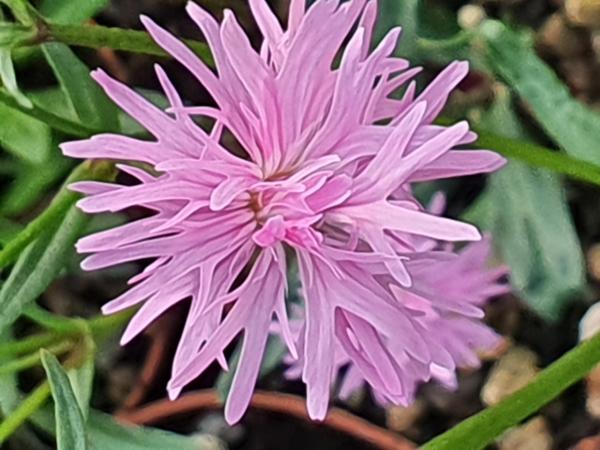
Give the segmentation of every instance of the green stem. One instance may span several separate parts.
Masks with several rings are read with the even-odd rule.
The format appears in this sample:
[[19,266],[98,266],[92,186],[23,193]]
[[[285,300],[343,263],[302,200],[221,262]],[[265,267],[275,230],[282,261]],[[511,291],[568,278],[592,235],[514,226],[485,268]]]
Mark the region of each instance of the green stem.
[[50,388],[47,382],[44,382],[28,395],[19,405],[4,421],[0,423],[0,445],[4,443],[22,424],[46,402],[50,395]]
[[475,130],[479,135],[478,146],[493,150],[508,158],[521,161],[531,166],[550,170],[584,182],[600,185],[600,167],[594,164],[574,158],[564,153],[550,150],[541,146],[527,142],[501,136],[481,130]]
[[421,450],[452,450],[456,449],[471,450],[479,450],[491,443],[506,430],[518,424],[547,404],[591,371],[600,361],[600,333],[590,340],[579,345],[541,372],[533,382],[513,394],[497,405],[486,409],[462,422],[458,425],[423,446]]
[[55,333],[60,335],[77,334],[85,330],[85,320],[80,318],[72,318],[54,314],[38,305],[36,302],[25,307],[23,311],[23,316],[42,327]]
[[[71,25],[45,24],[40,29],[40,34],[36,43],[48,41],[55,41],[70,45],[96,49],[106,48],[163,57],[172,57],[157,45],[147,32],[118,28],[114,28],[97,25]],[[183,40],[192,50],[208,64],[213,65],[213,60],[210,50],[207,45],[201,42],[192,40]]]
[[[41,359],[39,351],[26,356],[3,364],[0,368],[0,375],[3,375],[18,372],[34,367],[40,363]],[[75,343],[71,341],[63,341],[47,348],[48,351],[56,355],[62,354],[72,349]]]
[[74,170],[48,208],[35,219],[0,251],[0,269],[15,261],[19,255],[38,235],[59,218],[65,215],[74,203],[80,198],[79,194],[68,190],[67,186],[71,183],[80,180],[110,180],[114,175],[114,169],[112,165],[104,162],[92,162],[88,161],[81,164]]
[[[17,356],[30,353],[53,344],[58,344],[68,339],[69,341],[75,338],[84,331],[84,327],[78,324],[70,329],[63,328],[62,330],[54,329],[52,333],[46,333],[30,336],[21,340],[0,344],[0,357],[11,356]],[[80,320],[88,326],[96,342],[101,342],[108,337],[114,334],[123,327],[136,311],[136,307],[122,312],[108,316],[96,316],[86,321],[85,319],[71,319],[74,320]]]
[[39,349],[55,343],[60,340],[63,336],[47,333],[41,334],[31,336],[17,341],[13,341],[1,344],[0,345],[0,357],[11,356],[17,356],[39,350]]

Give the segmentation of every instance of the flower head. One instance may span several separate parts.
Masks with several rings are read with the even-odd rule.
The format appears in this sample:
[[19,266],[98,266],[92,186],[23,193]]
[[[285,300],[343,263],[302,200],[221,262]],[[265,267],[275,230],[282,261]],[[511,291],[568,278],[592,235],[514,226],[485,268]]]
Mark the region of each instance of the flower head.
[[[427,332],[423,339],[429,339],[428,345],[435,350],[431,354],[431,360],[425,374],[416,360],[404,360],[404,390],[400,393],[389,390],[383,382],[383,376],[376,374],[379,361],[373,360],[367,368],[361,366],[360,360],[353,357],[353,352],[360,351],[360,343],[350,335],[353,348],[344,347],[341,340],[336,341],[334,364],[334,372],[339,374],[338,397],[344,401],[367,383],[372,387],[375,400],[381,405],[392,404],[408,405],[413,402],[417,387],[423,382],[433,379],[449,389],[457,388],[456,368],[475,368],[479,366],[478,351],[490,351],[499,345],[501,339],[492,330],[480,322],[482,312],[480,308],[492,298],[509,292],[510,288],[506,282],[507,268],[503,266],[491,269],[487,265],[491,250],[491,240],[488,235],[484,240],[470,244],[453,257],[424,264],[418,263],[410,268],[414,289],[405,298],[407,306],[417,312],[414,318]],[[303,360],[289,356],[285,359],[290,365],[286,372],[288,379],[301,378]],[[295,307],[296,317],[292,319],[292,327],[295,333],[300,333],[304,319],[302,310]],[[402,343],[386,342],[388,348],[401,352]],[[281,331],[280,327],[274,323],[273,332],[278,335]]]
[[[481,315],[443,292],[422,292],[414,273],[454,257],[453,251],[429,243],[480,240],[480,233],[472,226],[427,212],[411,194],[411,183],[496,170],[504,159],[486,150],[460,150],[476,138],[464,121],[448,128],[432,124],[451,92],[469,70],[465,62],[452,63],[418,96],[412,79],[419,71],[393,54],[401,30],[395,28],[371,51],[376,5],[375,0],[318,0],[307,10],[304,0],[292,0],[285,31],[264,0],[250,0],[250,6],[265,40],[257,52],[230,11],[226,10],[221,24],[196,4],[189,3],[186,10],[202,31],[214,54],[215,72],[180,41],[145,16],[141,19],[155,41],[190,71],[213,98],[216,106],[186,106],[160,66],[155,70],[171,106],[167,111],[160,110],[130,89],[99,70],[92,75],[112,99],[155,137],[151,142],[109,134],[62,145],[65,154],[82,158],[106,158],[144,163],[153,170],[141,170],[138,165],[120,164],[120,169],[140,181],[134,186],[88,182],[74,184],[73,188],[88,195],[78,205],[86,212],[118,211],[137,205],[155,212],[151,216],[84,238],[78,244],[78,251],[92,254],[82,264],[89,271],[135,260],[154,259],[146,269],[131,280],[132,288],[102,308],[108,314],[142,303],[121,339],[125,344],[174,304],[191,297],[191,306],[173,364],[169,393],[172,398],[216,360],[225,368],[224,349],[242,333],[242,352],[224,412],[228,421],[237,422],[249,404],[273,316],[277,321],[292,357],[301,359],[309,413],[315,420],[325,417],[335,366],[335,347],[341,344],[372,385],[382,386],[392,399],[406,398],[414,380],[428,379],[438,357],[450,363],[448,352],[422,320],[424,307],[469,317]],[[291,330],[285,301],[287,261],[292,254],[297,259],[303,288],[305,319],[298,335]],[[242,150],[226,147],[227,137],[235,139]],[[401,86],[406,86],[402,99],[390,97]],[[412,302],[419,293],[420,307]]]

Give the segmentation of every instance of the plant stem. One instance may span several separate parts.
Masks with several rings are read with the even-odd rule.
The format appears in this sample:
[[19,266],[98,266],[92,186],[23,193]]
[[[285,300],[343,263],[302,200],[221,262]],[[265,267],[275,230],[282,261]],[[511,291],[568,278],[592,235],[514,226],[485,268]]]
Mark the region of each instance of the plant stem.
[[23,316],[42,327],[55,333],[61,335],[77,334],[85,330],[85,320],[80,318],[74,318],[57,315],[43,308],[36,303],[34,303],[25,307],[23,311]]
[[[40,27],[40,32],[35,43],[51,41],[61,42],[68,45],[85,47],[96,49],[106,47],[112,49],[170,58],[171,56],[155,43],[148,33],[141,31],[95,25],[71,25],[45,24]],[[213,65],[213,60],[210,50],[207,45],[201,42],[192,40],[183,40],[192,50],[208,64]]]
[[[67,339],[70,341],[84,331],[84,326],[77,326],[69,330],[65,329],[61,330],[54,329],[52,333],[46,333],[30,336],[21,340],[0,344],[0,357],[9,356],[16,356],[33,352],[53,344],[59,344]],[[88,326],[96,342],[101,342],[123,326],[132,316],[136,312],[136,307],[122,312],[108,316],[99,316],[88,319],[71,319],[74,320],[80,320]]]
[[598,335],[574,348],[544,370],[527,386],[516,392],[497,405],[486,409],[462,422],[445,433],[439,436],[423,446],[421,450],[452,450],[456,449],[471,450],[479,450],[491,443],[506,430],[518,424],[555,398],[569,387],[581,379],[600,362],[600,333]]
[[600,185],[600,167],[594,164],[574,158],[564,153],[558,151],[554,151],[535,144],[501,136],[481,130],[475,130],[479,135],[478,146],[493,150],[508,158],[521,161],[531,166],[550,170],[554,172],[566,175],[574,179],[597,185]]
[[[16,360],[5,363],[0,367],[0,375],[18,372],[28,369],[37,365],[40,363],[40,355],[38,351]],[[48,351],[56,355],[61,354],[70,350],[74,347],[74,342],[65,340],[47,348]]]
[[45,403],[50,395],[50,388],[47,382],[43,382],[22,401],[19,405],[4,421],[0,423],[0,445],[6,441],[27,419]]
[[17,356],[35,351],[52,344],[60,340],[62,336],[54,334],[46,333],[31,336],[20,340],[0,344],[0,357],[9,356]]

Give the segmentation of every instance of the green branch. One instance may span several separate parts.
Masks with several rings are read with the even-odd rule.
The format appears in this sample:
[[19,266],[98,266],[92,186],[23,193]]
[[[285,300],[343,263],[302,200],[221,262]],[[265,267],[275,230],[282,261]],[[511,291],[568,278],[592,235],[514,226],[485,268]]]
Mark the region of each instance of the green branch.
[[506,430],[518,424],[554,399],[565,390],[581,379],[595,367],[600,361],[600,333],[590,340],[581,344],[567,353],[540,373],[533,382],[513,394],[497,405],[484,410],[462,422],[447,432],[439,436],[423,446],[421,450],[479,450],[491,443]]
[[[0,366],[0,375],[15,373],[37,366],[41,363],[41,358],[40,353],[37,351],[24,357],[7,362]],[[47,351],[57,355],[70,351],[76,345],[71,341],[66,340],[52,346],[45,347]]]
[[476,144],[482,148],[486,148],[497,152],[510,159],[518,160],[534,167],[546,169],[561,174],[565,175],[577,180],[598,185],[600,185],[600,166],[581,160],[572,157],[563,152],[555,151],[546,148],[532,143],[505,137],[477,129],[476,131],[479,135],[479,139]]
[[[72,25],[44,24],[39,27],[39,32],[34,43],[56,41],[69,45],[96,49],[104,48],[170,58],[171,56],[158,46],[147,32],[141,31],[95,25]],[[209,48],[205,43],[192,40],[183,40],[194,52],[208,64],[213,65],[213,59]]]

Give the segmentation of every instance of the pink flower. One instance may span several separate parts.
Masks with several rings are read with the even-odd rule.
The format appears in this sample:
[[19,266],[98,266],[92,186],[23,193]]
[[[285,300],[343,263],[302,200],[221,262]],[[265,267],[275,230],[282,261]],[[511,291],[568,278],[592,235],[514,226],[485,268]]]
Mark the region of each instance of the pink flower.
[[[405,389],[401,394],[388,390],[384,384],[378,384],[376,377],[356,363],[352,353],[354,349],[347,351],[340,341],[336,341],[334,371],[339,374],[338,397],[344,401],[367,383],[372,386],[375,400],[381,405],[392,404],[408,405],[413,402],[417,387],[423,382],[433,379],[450,389],[457,389],[456,368],[477,368],[480,363],[476,352],[491,350],[499,344],[500,338],[479,320],[483,314],[481,307],[492,298],[509,292],[510,288],[506,281],[507,267],[488,268],[487,264],[491,251],[491,239],[487,237],[483,240],[469,245],[454,257],[425,264],[409,262],[409,270],[413,278],[412,292],[405,297],[407,306],[423,313],[414,320],[426,329],[430,347],[439,349],[432,352],[429,366],[424,373],[416,360],[405,360],[403,369],[407,372],[403,378]],[[287,362],[291,365],[286,372],[287,377],[293,379],[301,377],[303,360],[288,357]],[[304,319],[301,310],[292,321],[293,332],[300,333]],[[397,343],[387,342],[389,348],[398,347]],[[281,329],[275,324],[274,333],[279,333]],[[373,368],[377,368],[377,361],[372,361]],[[401,343],[398,352],[402,352]]]
[[[80,158],[105,158],[145,163],[150,172],[124,163],[119,168],[140,181],[134,186],[88,182],[75,184],[72,188],[89,196],[78,204],[87,213],[118,211],[137,205],[156,212],[151,216],[80,240],[78,251],[92,254],[82,263],[86,271],[142,259],[155,260],[130,281],[132,288],[102,308],[107,315],[142,303],[121,340],[124,345],[174,304],[191,297],[191,306],[175,358],[168,390],[172,399],[215,360],[226,368],[224,351],[237,336],[243,333],[243,349],[224,412],[229,423],[239,421],[250,401],[273,316],[277,319],[291,356],[302,358],[302,378],[306,384],[309,415],[317,420],[325,418],[335,366],[333,355],[339,341],[372,385],[383,387],[397,399],[406,396],[413,379],[428,379],[432,362],[448,352],[419,318],[424,314],[410,302],[417,289],[411,271],[454,257],[452,252],[420,248],[420,239],[452,242],[480,240],[480,234],[473,226],[427,213],[411,194],[411,183],[491,171],[503,165],[503,158],[486,150],[459,150],[477,139],[464,121],[448,128],[432,124],[452,90],[468,72],[467,62],[453,62],[419,96],[411,79],[420,71],[393,54],[401,30],[393,29],[373,51],[369,51],[376,13],[375,0],[318,0],[307,11],[304,0],[292,0],[286,31],[263,0],[250,0],[250,5],[265,41],[256,52],[232,13],[226,9],[221,25],[193,2],[186,9],[202,31],[214,54],[216,74],[180,41],[145,16],[141,19],[155,41],[189,70],[213,98],[216,106],[187,107],[161,68],[155,70],[172,107],[164,112],[100,70],[92,75],[112,99],[155,137],[151,142],[110,134],[62,145],[65,154]],[[304,295],[306,319],[297,340],[290,328],[285,303],[287,262],[290,256],[297,258]],[[430,297],[425,299],[439,310],[465,314],[453,299]],[[401,100],[389,97],[409,82]],[[201,126],[191,117],[199,116],[212,126]],[[336,57],[346,42],[340,62],[336,68]]]

